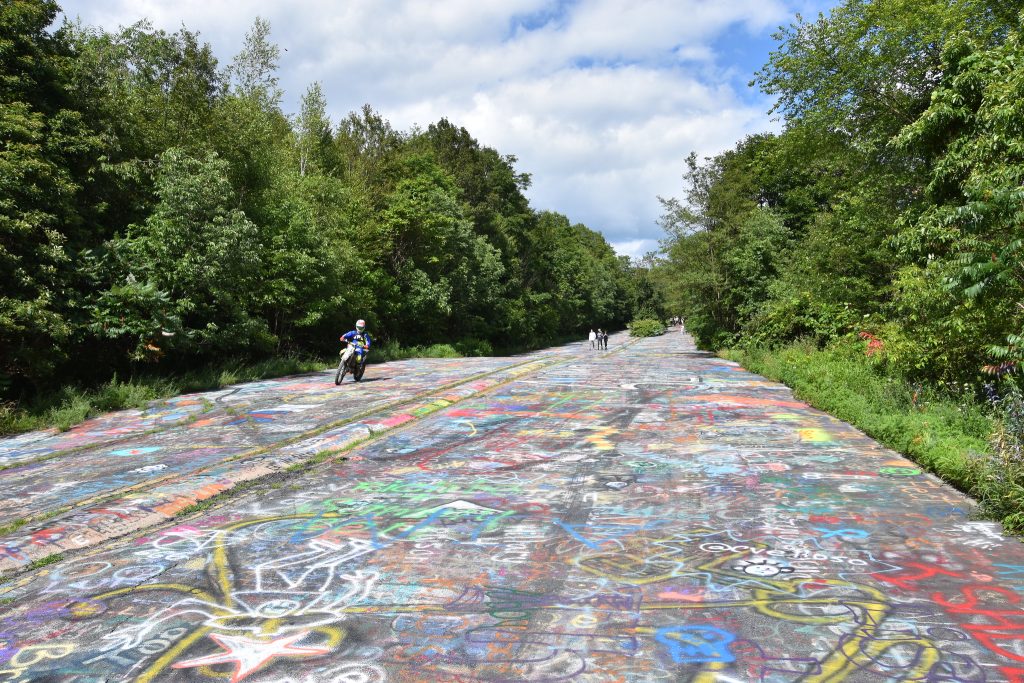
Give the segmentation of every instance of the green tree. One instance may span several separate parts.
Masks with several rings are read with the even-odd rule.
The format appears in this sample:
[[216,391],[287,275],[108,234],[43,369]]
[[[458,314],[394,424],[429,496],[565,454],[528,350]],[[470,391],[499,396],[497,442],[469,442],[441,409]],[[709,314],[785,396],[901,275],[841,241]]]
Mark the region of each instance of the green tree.
[[327,104],[319,82],[315,82],[308,89],[301,100],[300,113],[297,122],[296,137],[299,159],[299,174],[304,177],[309,171],[326,169],[328,152],[332,142],[331,123],[326,111]]
[[[339,329],[356,317],[370,318],[382,338],[406,343],[461,342],[469,349],[551,341],[586,324],[614,325],[629,319],[632,309],[655,301],[644,270],[621,260],[598,233],[559,214],[533,212],[525,196],[530,176],[516,169],[516,159],[481,144],[466,130],[443,119],[426,130],[398,131],[368,105],[344,118],[332,132],[325,93],[316,81],[305,94],[296,117],[284,113],[276,68],[283,54],[271,39],[269,23],[257,17],[238,56],[223,70],[195,31],[158,31],[145,21],[111,32],[74,23],[50,30],[58,6],[45,0],[14,0],[0,6],[0,174],[7,182],[0,184],[0,341],[5,351],[0,374],[26,384],[57,376],[94,381],[144,360],[178,368],[228,356],[327,349]],[[86,352],[92,363],[69,362]]]
[[779,97],[775,109],[783,113],[787,121],[803,121],[822,131],[838,133],[856,141],[858,147],[883,156],[890,140],[923,112],[942,74],[942,49],[949,38],[964,31],[987,41],[999,41],[1019,9],[1015,0],[845,0],[827,15],[819,15],[815,21],[807,21],[798,15],[796,22],[774,36],[781,44],[753,80],[765,93]]
[[245,37],[242,49],[235,57],[228,70],[235,92],[239,97],[257,100],[264,109],[275,109],[279,106],[282,94],[276,73],[280,56],[280,48],[270,40],[271,28],[269,22],[260,17],[256,17],[250,30]]
[[926,195],[930,204],[919,216],[906,218],[896,242],[908,261],[903,278],[915,278],[931,295],[933,320],[915,320],[912,329],[929,342],[921,364],[927,373],[946,372],[963,379],[977,372],[988,354],[998,361],[1021,361],[1024,332],[1024,200],[1024,118],[1024,48],[1019,16],[1003,43],[995,46],[964,33],[946,45],[941,81],[932,96],[930,106],[917,121],[904,129],[898,141],[901,148],[928,155],[933,160]]
[[[155,183],[159,200],[152,215],[142,224],[131,227],[126,237],[116,239],[110,247],[119,265],[120,281],[101,295],[92,326],[100,333],[130,343],[133,357],[140,358],[163,351],[163,332],[174,334],[167,346],[178,353],[211,356],[231,351],[257,352],[268,349],[274,340],[258,313],[264,257],[258,237],[258,228],[240,211],[231,207],[235,204],[226,162],[212,153],[199,160],[175,148],[161,154]],[[138,319],[129,323],[122,318],[133,313]]]
[[618,256],[620,268],[628,276],[628,299],[627,306],[623,313],[633,319],[647,319],[664,320],[677,312],[669,310],[665,294],[666,288],[659,277],[665,266],[666,262],[653,251],[634,261],[627,256]]
[[367,104],[358,112],[352,112],[338,124],[335,139],[336,155],[342,177],[351,185],[358,188],[371,210],[378,211],[384,208],[386,195],[392,191],[401,175],[400,156],[407,142],[407,136],[395,131],[391,124]]
[[89,126],[71,83],[74,54],[63,33],[48,34],[46,30],[58,12],[56,3],[45,0],[18,0],[0,4],[0,213],[0,349],[0,381],[6,377],[21,382],[42,380],[57,367],[74,335],[74,303],[80,282],[74,263],[76,251],[87,244],[91,230],[82,207],[82,189],[99,153],[101,142]]
[[387,303],[385,311],[388,328],[394,333],[410,336],[418,341],[428,341],[432,333],[449,330],[448,323],[456,309],[456,302],[468,278],[473,244],[472,226],[464,215],[454,182],[428,156],[410,158],[408,175],[397,183],[385,202],[387,207],[380,215],[380,232],[387,244],[386,267],[397,288],[397,296]]
[[125,230],[129,224],[144,221],[155,201],[153,190],[153,168],[155,157],[172,146],[200,156],[213,149],[219,128],[217,111],[227,87],[209,44],[200,42],[198,34],[184,28],[174,33],[157,30],[143,20],[113,34],[71,23],[63,28],[76,50],[74,86],[88,106],[90,119],[104,143],[102,162],[92,173],[86,200],[96,232],[94,246]]

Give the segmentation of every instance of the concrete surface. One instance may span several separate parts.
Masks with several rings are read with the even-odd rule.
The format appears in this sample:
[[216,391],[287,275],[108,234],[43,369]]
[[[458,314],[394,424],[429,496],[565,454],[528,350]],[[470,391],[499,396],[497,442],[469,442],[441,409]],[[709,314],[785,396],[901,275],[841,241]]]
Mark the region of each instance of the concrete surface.
[[852,428],[797,401],[789,390],[695,349],[686,334],[673,333],[603,354],[578,346],[535,356],[540,365],[406,420],[335,460],[261,486],[178,524],[167,524],[9,579],[0,590],[0,678],[25,681],[194,680],[372,683],[387,681],[700,681],[1024,681],[1024,547],[993,524],[972,519],[970,501]]

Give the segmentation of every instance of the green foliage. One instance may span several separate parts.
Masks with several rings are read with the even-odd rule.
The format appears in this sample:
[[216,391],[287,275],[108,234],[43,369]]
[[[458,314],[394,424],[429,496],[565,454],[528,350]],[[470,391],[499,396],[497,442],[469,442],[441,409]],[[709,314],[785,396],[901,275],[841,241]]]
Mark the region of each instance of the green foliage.
[[781,43],[754,80],[768,94],[778,96],[777,110],[785,114],[788,121],[807,121],[821,130],[840,131],[859,145],[881,155],[892,136],[914,120],[927,105],[941,71],[942,48],[954,36],[968,34],[988,42],[999,40],[1019,9],[1014,0],[845,0],[829,13],[809,22],[798,15],[796,23],[782,30],[775,37]]
[[495,351],[493,345],[487,340],[471,338],[467,338],[456,343],[455,347],[461,356],[474,357],[486,357],[495,355]]
[[30,572],[55,563],[59,562],[63,560],[63,554],[59,553],[54,553],[36,560],[26,565],[25,570],[26,571]]
[[404,347],[396,342],[392,341],[375,348],[368,361],[374,363],[415,358],[458,358],[464,355],[454,346],[450,344],[434,344],[427,346],[416,346]]
[[[115,285],[102,294],[94,311],[93,329],[103,336],[118,338],[129,336],[133,358],[144,358],[148,352],[160,353],[163,333],[175,334],[168,343],[177,351],[196,354],[235,351],[258,343],[269,349],[272,338],[258,314],[257,292],[264,283],[259,276],[264,262],[257,227],[241,211],[231,208],[234,193],[227,176],[227,162],[212,154],[197,160],[174,148],[160,156],[156,182],[157,203],[144,225],[131,226],[126,237],[116,239],[110,246],[117,263],[118,280],[123,275],[125,285]],[[133,313],[139,314],[132,321],[124,319]]]
[[80,285],[74,266],[74,253],[87,236],[79,199],[100,142],[89,125],[73,86],[70,46],[61,34],[51,35],[45,31],[60,9],[53,1],[4,2],[0,7],[0,211],[0,363],[0,378],[44,375],[53,371],[66,357],[65,343],[74,335],[74,305],[66,292]]
[[[24,518],[21,518],[0,526],[0,535],[5,536],[9,535],[28,524],[29,520]],[[0,604],[5,604],[14,600],[13,597],[5,601],[0,599]]]
[[971,491],[980,501],[989,515],[1002,521],[1009,532],[1019,534],[1024,533],[1024,398],[1019,390],[1014,389],[1003,396],[995,398],[994,403],[997,410],[997,422],[990,438],[990,450],[970,460],[970,470],[975,483]]
[[659,320],[651,319],[637,319],[629,323],[630,336],[635,337],[647,337],[658,336],[664,334],[666,330],[665,326]]
[[321,86],[318,82],[312,85],[303,96],[299,118],[297,122],[296,143],[299,154],[299,176],[325,169],[329,161],[328,155],[332,140],[331,131],[331,124],[326,112],[327,105]]
[[[533,211],[524,194],[531,178],[516,168],[516,158],[480,144],[468,131],[443,119],[424,130],[398,131],[368,105],[333,124],[328,115],[328,95],[316,81],[306,90],[296,117],[284,113],[276,69],[284,53],[272,42],[269,23],[257,17],[238,55],[224,68],[194,31],[158,31],[144,21],[112,33],[74,23],[48,30],[59,9],[49,0],[19,0],[0,7],[0,129],[5,134],[0,159],[0,232],[0,391],[26,405],[43,395],[60,396],[62,385],[102,386],[112,375],[181,374],[204,363],[251,362],[276,355],[333,353],[336,337],[357,318],[366,318],[377,341],[401,354],[478,355],[553,342],[585,326],[620,327],[638,310],[663,315],[663,298],[649,275],[651,265],[620,259],[600,234],[559,214]],[[96,410],[93,401],[66,396],[50,420],[69,425]]]
[[[385,317],[394,328],[429,330],[443,328],[446,319],[459,308],[461,296],[471,284],[470,279],[479,269],[475,258],[486,258],[486,243],[480,243],[473,234],[472,226],[464,214],[453,182],[430,158],[414,158],[409,160],[413,175],[400,181],[387,198],[387,207],[380,216],[381,236],[387,240],[387,271],[393,280],[398,295],[391,301]],[[484,275],[498,278],[501,272]]]
[[974,362],[982,348],[1006,369],[1022,360],[1017,341],[1024,330],[1024,269],[1021,264],[1024,251],[1024,132],[1019,124],[1024,112],[1024,40],[1018,20],[1003,42],[994,46],[965,34],[946,45],[943,57],[943,77],[933,93],[930,105],[917,121],[904,129],[897,141],[902,148],[925,151],[934,158],[927,193],[929,205],[919,216],[906,218],[895,241],[909,258],[926,269],[941,269],[944,278],[937,284],[951,293],[957,307],[946,317],[966,324],[959,310],[970,311],[969,327]]
[[634,261],[625,256],[619,256],[619,268],[628,275],[626,283],[629,307],[635,319],[645,318],[662,319],[669,317],[665,286],[659,279],[659,267],[662,271],[664,263],[653,253],[649,253],[639,260]]
[[782,42],[755,80],[768,94],[776,95],[787,125],[779,136],[753,136],[714,158],[687,161],[685,201],[664,199],[667,261],[654,268],[672,310],[682,311],[700,346],[779,345],[806,338],[821,346],[865,331],[881,340],[875,361],[892,375],[922,381],[978,383],[983,365],[997,373],[1013,369],[1024,356],[1013,340],[1024,337],[1024,272],[1020,268],[1024,239],[1016,230],[1024,221],[1024,138],[1018,122],[1024,118],[1024,64],[1015,3],[974,0],[846,0],[827,15],[797,22],[776,36]]
[[979,371],[986,362],[988,344],[1001,335],[998,326],[993,324],[1005,317],[1012,317],[1012,301],[994,301],[991,307],[978,306],[979,302],[962,297],[947,284],[955,265],[947,261],[935,259],[923,266],[905,265],[895,275],[892,287],[894,295],[884,311],[890,316],[874,329],[884,341],[884,352],[879,359],[891,373],[916,380],[944,382],[972,381],[979,377]]

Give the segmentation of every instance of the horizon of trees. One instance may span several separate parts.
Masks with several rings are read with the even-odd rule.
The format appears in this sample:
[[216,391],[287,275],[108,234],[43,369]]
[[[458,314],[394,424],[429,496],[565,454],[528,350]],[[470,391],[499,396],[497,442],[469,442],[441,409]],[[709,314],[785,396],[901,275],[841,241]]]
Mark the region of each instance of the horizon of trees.
[[308,86],[297,115],[283,113],[276,70],[280,55],[266,22],[257,17],[240,53],[226,67],[218,63],[210,46],[186,28],[170,33],[141,22],[114,32],[67,22],[51,30],[60,7],[52,0],[12,0],[0,8],[0,296],[0,391],[15,397],[71,380],[93,381],[146,366],[181,369],[229,357],[329,351],[356,317],[366,318],[377,339],[409,344],[461,341],[504,348],[542,345],[595,326],[620,327],[635,314],[664,314],[645,265],[617,255],[599,233],[560,214],[531,208],[525,194],[531,176],[516,169],[517,159],[479,143],[467,130],[443,119],[422,130],[398,131],[368,104],[337,122],[328,117],[326,95],[318,82]]

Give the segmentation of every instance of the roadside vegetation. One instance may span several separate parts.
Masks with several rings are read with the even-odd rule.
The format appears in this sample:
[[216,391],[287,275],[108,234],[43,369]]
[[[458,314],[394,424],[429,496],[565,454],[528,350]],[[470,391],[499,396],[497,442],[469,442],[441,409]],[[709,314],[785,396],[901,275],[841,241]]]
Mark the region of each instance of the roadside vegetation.
[[978,498],[1009,530],[1024,532],[1021,367],[1024,357],[1024,133],[1024,29],[1019,3],[1008,0],[845,0],[826,15],[797,21],[777,34],[778,46],[754,79],[777,103],[774,110],[785,122],[781,133],[750,136],[716,157],[687,159],[683,197],[664,199],[665,253],[651,273],[672,311],[681,313],[702,349],[724,349],[751,369],[791,384],[803,398],[860,427]]
[[646,318],[632,321],[629,325],[630,336],[635,337],[649,337],[661,335],[665,333],[667,327],[659,320]]
[[440,343],[428,345],[417,345],[404,347],[394,341],[389,341],[374,351],[370,358],[370,362],[381,362],[414,358],[452,358],[474,356],[495,356],[494,346],[486,340],[468,339],[453,343]]
[[979,499],[987,512],[996,519],[1001,519],[1008,530],[1014,533],[1024,535],[1024,400],[1019,392],[1013,392],[1000,397],[993,397],[995,412],[995,427],[989,437],[990,450],[968,462],[973,476],[971,493]]
[[[115,29],[54,22],[60,7],[52,0],[0,2],[0,122],[10,154],[0,154],[0,393],[3,431],[27,429],[34,414],[64,426],[96,410],[130,406],[182,389],[222,385],[221,374],[291,358],[332,358],[339,334],[363,317],[383,352],[376,359],[485,354],[494,349],[542,346],[597,326],[620,330],[638,309],[662,311],[646,265],[617,255],[599,232],[558,213],[533,209],[524,194],[532,181],[513,156],[481,144],[464,128],[445,119],[408,131],[397,130],[368,104],[338,120],[328,118],[328,92],[310,82],[297,113],[284,112],[276,70],[282,57],[266,21],[256,18],[240,52],[227,64],[217,63],[210,45],[185,27],[171,34],[143,22]],[[267,376],[257,369],[238,378]]]

